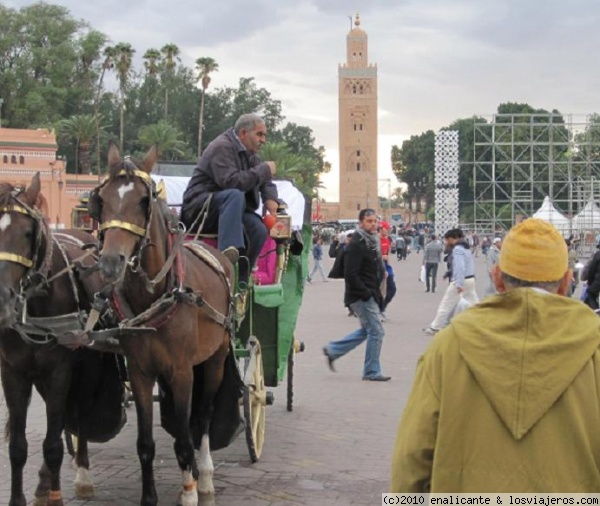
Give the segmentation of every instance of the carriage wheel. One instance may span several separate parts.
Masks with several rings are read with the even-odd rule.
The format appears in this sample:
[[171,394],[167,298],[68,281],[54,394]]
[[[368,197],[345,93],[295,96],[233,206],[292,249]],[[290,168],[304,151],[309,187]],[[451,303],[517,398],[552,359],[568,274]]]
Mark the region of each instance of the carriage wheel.
[[262,453],[265,433],[266,395],[262,355],[259,342],[252,336],[247,343],[250,348],[250,355],[246,363],[244,378],[245,387],[243,398],[243,406],[244,418],[246,423],[245,432],[247,444],[251,461],[254,463],[258,461]]
[[287,411],[291,412],[293,409],[293,392],[294,362],[294,358],[295,352],[293,343],[288,354],[287,369]]
[[65,430],[64,433],[64,437],[68,453],[74,459],[77,452],[78,444],[78,437]]

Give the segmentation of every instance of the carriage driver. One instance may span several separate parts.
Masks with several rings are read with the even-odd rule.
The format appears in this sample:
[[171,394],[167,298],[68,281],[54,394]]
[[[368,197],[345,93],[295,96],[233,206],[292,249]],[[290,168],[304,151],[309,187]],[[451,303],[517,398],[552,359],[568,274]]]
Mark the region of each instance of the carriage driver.
[[210,143],[202,154],[184,193],[181,215],[181,219],[190,232],[195,232],[202,220],[198,214],[206,210],[207,214],[201,233],[218,233],[218,247],[235,265],[241,253],[249,258],[249,266],[240,261],[239,278],[242,283],[248,283],[249,268],[254,266],[267,236],[267,230],[260,218],[255,212],[259,205],[259,193],[262,198],[265,210],[272,214],[276,214],[278,205],[277,189],[272,179],[276,171],[276,164],[272,161],[262,162],[257,154],[266,141],[266,126],[264,120],[256,114],[243,114],[236,122],[234,127],[221,134]]

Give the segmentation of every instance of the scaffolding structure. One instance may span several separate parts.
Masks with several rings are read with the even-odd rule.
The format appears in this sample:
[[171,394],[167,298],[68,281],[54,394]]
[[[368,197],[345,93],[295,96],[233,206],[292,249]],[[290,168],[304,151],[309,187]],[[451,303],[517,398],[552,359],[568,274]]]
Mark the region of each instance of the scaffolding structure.
[[[484,232],[507,230],[521,219],[532,216],[542,203],[548,196],[555,208],[571,220],[587,206],[600,203],[600,125],[597,121],[597,117],[565,115],[555,112],[528,114],[496,114],[490,120],[474,121],[474,159],[473,170],[474,214],[475,228]],[[600,217],[586,220],[585,228],[573,220],[570,232],[576,235],[600,231]]]

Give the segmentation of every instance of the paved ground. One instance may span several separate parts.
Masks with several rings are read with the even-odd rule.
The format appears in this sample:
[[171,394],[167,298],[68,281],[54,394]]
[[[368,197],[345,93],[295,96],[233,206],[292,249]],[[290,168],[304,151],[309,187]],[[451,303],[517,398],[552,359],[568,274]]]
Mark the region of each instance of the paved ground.
[[[328,340],[341,337],[356,328],[356,319],[349,317],[342,303],[343,281],[323,283],[318,278],[307,286],[296,335],[306,343],[307,350],[298,357],[295,373],[295,408],[291,414],[285,407],[285,387],[274,388],[275,404],[267,408],[267,436],[262,458],[257,464],[250,464],[244,438],[240,437],[229,448],[214,453],[216,497],[202,504],[263,506],[330,505],[381,505],[381,493],[387,491],[391,451],[398,422],[411,387],[416,361],[432,339],[420,331],[431,321],[446,285],[440,281],[440,290],[436,294],[426,293],[417,279],[422,255],[411,254],[406,262],[393,262],[397,277],[398,294],[389,308],[382,358],[384,373],[393,377],[389,383],[361,382],[364,345],[336,362],[337,373],[329,372],[321,350]],[[73,498],[73,472],[67,457],[63,466],[63,492],[68,505],[138,505],[141,489],[139,465],[135,451],[135,413],[133,407],[128,410],[129,421],[121,433],[108,444],[91,446],[92,475],[96,486],[95,500],[81,502]],[[156,424],[157,457],[155,467],[160,504],[174,504],[181,477],[174,457],[171,438]],[[25,479],[27,498],[32,500],[41,459],[41,446],[45,428],[43,406],[37,394],[32,400],[28,422],[29,457]],[[10,485],[10,471],[6,442],[0,443],[0,504],[8,504]],[[476,261],[478,275],[477,286],[480,296],[485,288],[485,260],[480,256]],[[5,403],[0,392],[0,427],[4,427],[6,416]],[[326,258],[326,268],[332,261]]]

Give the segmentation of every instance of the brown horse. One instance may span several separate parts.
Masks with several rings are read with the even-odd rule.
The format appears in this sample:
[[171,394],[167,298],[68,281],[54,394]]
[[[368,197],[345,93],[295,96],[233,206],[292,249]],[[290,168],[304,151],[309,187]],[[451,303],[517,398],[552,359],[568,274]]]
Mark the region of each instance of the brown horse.
[[[131,324],[136,321],[157,329],[144,335],[120,337],[120,342],[125,354],[138,417],[137,449],[142,471],[142,506],[157,505],[153,471],[155,448],[152,431],[153,403],[153,388],[157,379],[171,398],[172,419],[168,429],[175,439],[174,448],[182,474],[181,505],[190,506],[198,504],[198,493],[213,493],[211,447],[209,428],[215,407],[214,402],[224,377],[224,365],[230,349],[233,267],[221,253],[211,248],[204,248],[199,256],[191,248],[182,246],[182,230],[164,201],[158,198],[150,174],[157,158],[156,149],[151,147],[140,166],[127,159],[122,160],[116,145],[110,144],[108,156],[109,178],[92,193],[89,204],[90,214],[99,221],[101,234],[100,270],[104,280],[115,288],[114,297],[115,305]],[[200,449],[200,466],[195,462],[194,445]],[[201,394],[197,394],[196,387],[200,382]]]
[[[43,445],[43,461],[35,504],[57,506],[63,505],[60,480],[60,470],[64,452],[61,438],[67,419],[73,419],[72,430],[80,435],[75,464],[77,468],[75,486],[76,496],[89,499],[93,494],[93,485],[89,476],[87,441],[93,431],[87,430],[98,421],[92,418],[94,410],[94,388],[104,389],[109,378],[104,367],[106,355],[87,350],[73,351],[56,343],[58,336],[80,324],[86,311],[90,308],[89,301],[100,285],[98,275],[89,276],[83,283],[79,276],[83,266],[94,266],[95,260],[81,246],[96,242],[94,237],[79,231],[64,231],[52,235],[36,204],[40,191],[40,179],[38,173],[24,193],[9,184],[0,184],[0,368],[2,384],[8,409],[7,434],[11,467],[11,489],[10,506],[23,506],[27,505],[23,490],[23,469],[27,460],[26,417],[34,385],[46,403],[47,430]],[[81,268],[66,268],[79,257]]]

